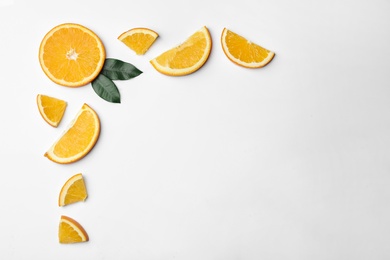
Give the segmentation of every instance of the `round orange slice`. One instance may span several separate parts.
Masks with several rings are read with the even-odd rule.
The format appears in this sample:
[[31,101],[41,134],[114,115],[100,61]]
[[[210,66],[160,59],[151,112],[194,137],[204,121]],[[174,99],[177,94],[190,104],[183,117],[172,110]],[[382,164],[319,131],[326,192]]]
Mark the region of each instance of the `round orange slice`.
[[84,242],[89,241],[89,237],[87,233],[83,227],[75,220],[67,216],[61,216],[59,226],[58,238],[60,243],[65,244]]
[[44,120],[50,125],[54,127],[57,127],[61,121],[65,112],[67,105],[67,103],[63,100],[49,96],[40,94],[38,94],[36,98],[38,108],[39,112]]
[[151,60],[150,62],[156,70],[163,74],[173,76],[181,76],[190,74],[196,71],[202,67],[208,59],[211,51],[212,45],[212,40],[209,31],[205,25],[204,27],[197,31],[181,44],[163,53],[157,57]]
[[49,159],[57,163],[64,164],[71,163],[79,160],[88,154],[97,142],[100,132],[100,121],[98,115],[91,107],[86,104],[84,104],[66,130],[62,135],[49,149],[44,155]]
[[151,46],[154,43],[158,36],[158,34],[154,31],[148,28],[133,28],[121,34],[118,38],[118,39],[131,49],[138,55],[144,55]]
[[238,65],[242,66],[246,68],[260,68],[268,64],[274,57],[275,53],[271,51],[266,49],[259,45],[250,41],[243,37],[225,28],[222,30],[221,41],[222,48],[226,56],[234,63]]
[[79,87],[87,84],[93,81],[99,74],[104,64],[105,58],[105,49],[101,40],[93,31],[79,24],[66,23],[57,26],[50,30],[44,37],[40,45],[39,52],[39,59],[41,67],[47,76],[54,82],[60,85],[71,87]]
[[80,172],[68,179],[62,187],[59,195],[59,199],[58,202],[59,206],[63,206],[82,201],[85,201],[88,195],[83,176]]

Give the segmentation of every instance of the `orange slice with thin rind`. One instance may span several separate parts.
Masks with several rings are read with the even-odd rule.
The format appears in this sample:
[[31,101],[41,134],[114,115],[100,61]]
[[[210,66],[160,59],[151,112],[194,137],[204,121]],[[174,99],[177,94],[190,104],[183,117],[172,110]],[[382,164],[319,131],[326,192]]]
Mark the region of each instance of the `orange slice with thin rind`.
[[61,121],[65,112],[67,106],[67,102],[63,100],[53,97],[41,94],[38,94],[36,98],[38,108],[39,112],[44,120],[50,125],[54,127],[57,127]]
[[226,56],[234,63],[243,67],[248,68],[259,68],[263,67],[269,63],[274,57],[275,53],[257,44],[252,42],[241,36],[225,28],[222,30],[221,41],[222,48]]
[[67,216],[61,216],[59,225],[59,229],[58,234],[59,242],[63,244],[67,244],[85,242],[89,241],[89,237],[87,233],[83,227],[75,220],[74,219]]
[[118,39],[131,49],[138,55],[144,55],[149,49],[158,37],[158,33],[148,28],[133,28],[121,34],[118,38]]
[[181,44],[173,48],[166,51],[150,61],[150,62],[156,70],[163,74],[173,76],[181,76],[190,74],[196,71],[202,67],[208,59],[211,51],[212,45],[212,40],[209,31],[206,26],[204,26],[193,34],[185,41]]
[[99,137],[100,131],[100,121],[96,112],[88,105],[84,104],[73,120],[68,126],[66,131],[61,136],[48,150],[44,155],[47,158],[57,163],[64,164],[75,162],[81,159],[89,153],[95,145]]
[[82,25],[71,23],[65,23],[52,28],[44,37],[40,45],[39,52],[39,61],[42,69],[47,76],[54,82],[60,85],[71,87],[78,87],[83,86],[93,81],[99,74],[104,64],[106,55],[104,46],[101,40],[94,32]]
[[79,173],[74,175],[67,180],[62,187],[59,195],[58,204],[60,206],[65,206],[74,203],[78,202],[85,201],[88,195],[83,176],[81,173]]

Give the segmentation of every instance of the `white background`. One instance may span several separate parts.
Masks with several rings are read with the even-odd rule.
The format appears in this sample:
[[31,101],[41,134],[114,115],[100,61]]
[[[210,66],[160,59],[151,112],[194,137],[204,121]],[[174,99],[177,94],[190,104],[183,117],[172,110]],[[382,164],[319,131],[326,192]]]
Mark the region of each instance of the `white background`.
[[[233,260],[278,259],[320,260],[331,259],[390,259],[390,84],[390,2],[386,0],[354,1],[267,0],[216,1],[204,0],[102,1],[0,0],[0,65],[1,85],[0,174],[1,178],[0,259],[139,259]],[[132,63],[144,72],[139,77],[126,81],[116,82],[122,97],[122,104],[108,103],[97,96],[90,85],[75,89],[59,86],[51,82],[40,69],[37,50],[43,37],[52,27],[65,22],[80,23],[97,33],[105,44],[107,56]],[[72,165],[60,165],[50,161],[42,155],[66,128],[84,102],[88,104],[100,115],[102,129],[99,141],[88,156]],[[164,51],[179,44],[202,26],[208,26],[213,39],[213,50],[207,63],[196,73],[182,77],[169,77],[155,71],[149,61]],[[242,68],[230,62],[222,51],[219,39],[224,26],[277,53],[274,59],[266,68],[254,70]],[[161,35],[145,56],[137,56],[116,38],[122,33],[134,27],[149,27]],[[84,174],[89,194],[87,201],[62,208],[57,207],[58,194],[64,182],[79,171]],[[59,128],[51,128],[38,113],[35,99],[37,94],[46,94],[66,100],[69,104]],[[58,223],[61,215],[71,216],[82,224],[90,236],[88,244],[62,245],[57,242]]]

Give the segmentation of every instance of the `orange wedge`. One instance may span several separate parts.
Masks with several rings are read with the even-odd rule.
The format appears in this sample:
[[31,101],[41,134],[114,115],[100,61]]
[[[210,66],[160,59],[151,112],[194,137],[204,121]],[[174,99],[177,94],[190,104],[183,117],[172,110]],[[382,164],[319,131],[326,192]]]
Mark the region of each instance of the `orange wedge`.
[[225,28],[224,28],[222,32],[221,39],[222,48],[229,60],[238,65],[248,68],[259,68],[264,66],[268,64],[274,57],[275,53],[262,47],[231,31]]
[[88,241],[89,239],[88,235],[82,226],[75,220],[69,217],[65,216],[61,216],[59,226],[59,230],[58,234],[59,240],[60,243],[65,244],[84,242]]
[[82,201],[85,201],[87,197],[87,192],[83,176],[80,172],[67,180],[61,189],[58,202],[59,206],[63,206],[74,203]]
[[50,125],[54,127],[57,127],[61,121],[63,117],[65,110],[67,106],[67,103],[63,100],[52,97],[46,95],[38,94],[36,98],[38,109],[41,115],[46,122]]
[[88,154],[97,142],[100,132],[100,121],[98,115],[91,107],[86,104],[84,104],[66,130],[62,135],[49,149],[44,155],[49,159],[57,163],[63,164],[75,162],[79,160]]
[[39,52],[39,59],[41,67],[47,76],[54,82],[60,85],[71,87],[78,87],[88,84],[96,78],[100,72],[104,64],[105,58],[105,49],[99,37],[91,30],[79,24],[66,23],[57,26],[50,30],[44,37],[40,45]]
[[154,43],[158,36],[158,34],[154,31],[150,29],[146,28],[133,28],[121,34],[118,38],[118,39],[131,49],[138,55],[144,55],[151,46]]
[[208,59],[211,51],[212,45],[212,40],[208,29],[204,26],[199,30],[192,35],[185,41],[181,44],[163,53],[150,61],[154,68],[161,73],[172,76],[181,76],[193,73],[202,67]]

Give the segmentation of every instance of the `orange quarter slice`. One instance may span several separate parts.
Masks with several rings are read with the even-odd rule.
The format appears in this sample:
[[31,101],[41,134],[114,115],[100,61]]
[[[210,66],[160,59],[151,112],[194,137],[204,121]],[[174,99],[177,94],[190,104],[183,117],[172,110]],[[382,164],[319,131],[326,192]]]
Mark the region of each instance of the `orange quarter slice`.
[[88,195],[83,176],[81,173],[79,173],[72,176],[72,177],[67,180],[61,189],[58,202],[59,206],[65,206],[74,203],[82,201],[85,201]]
[[138,55],[144,55],[149,49],[155,41],[157,39],[158,35],[156,32],[148,28],[133,28],[121,34],[118,38],[118,39],[131,49]]
[[60,243],[65,244],[77,243],[89,241],[89,238],[87,233],[83,227],[75,220],[67,216],[61,216],[59,226],[58,238]]
[[44,120],[50,125],[54,127],[57,127],[61,121],[65,112],[67,105],[67,103],[63,100],[53,97],[45,95],[39,94],[38,94],[36,98],[38,108],[39,112]]

